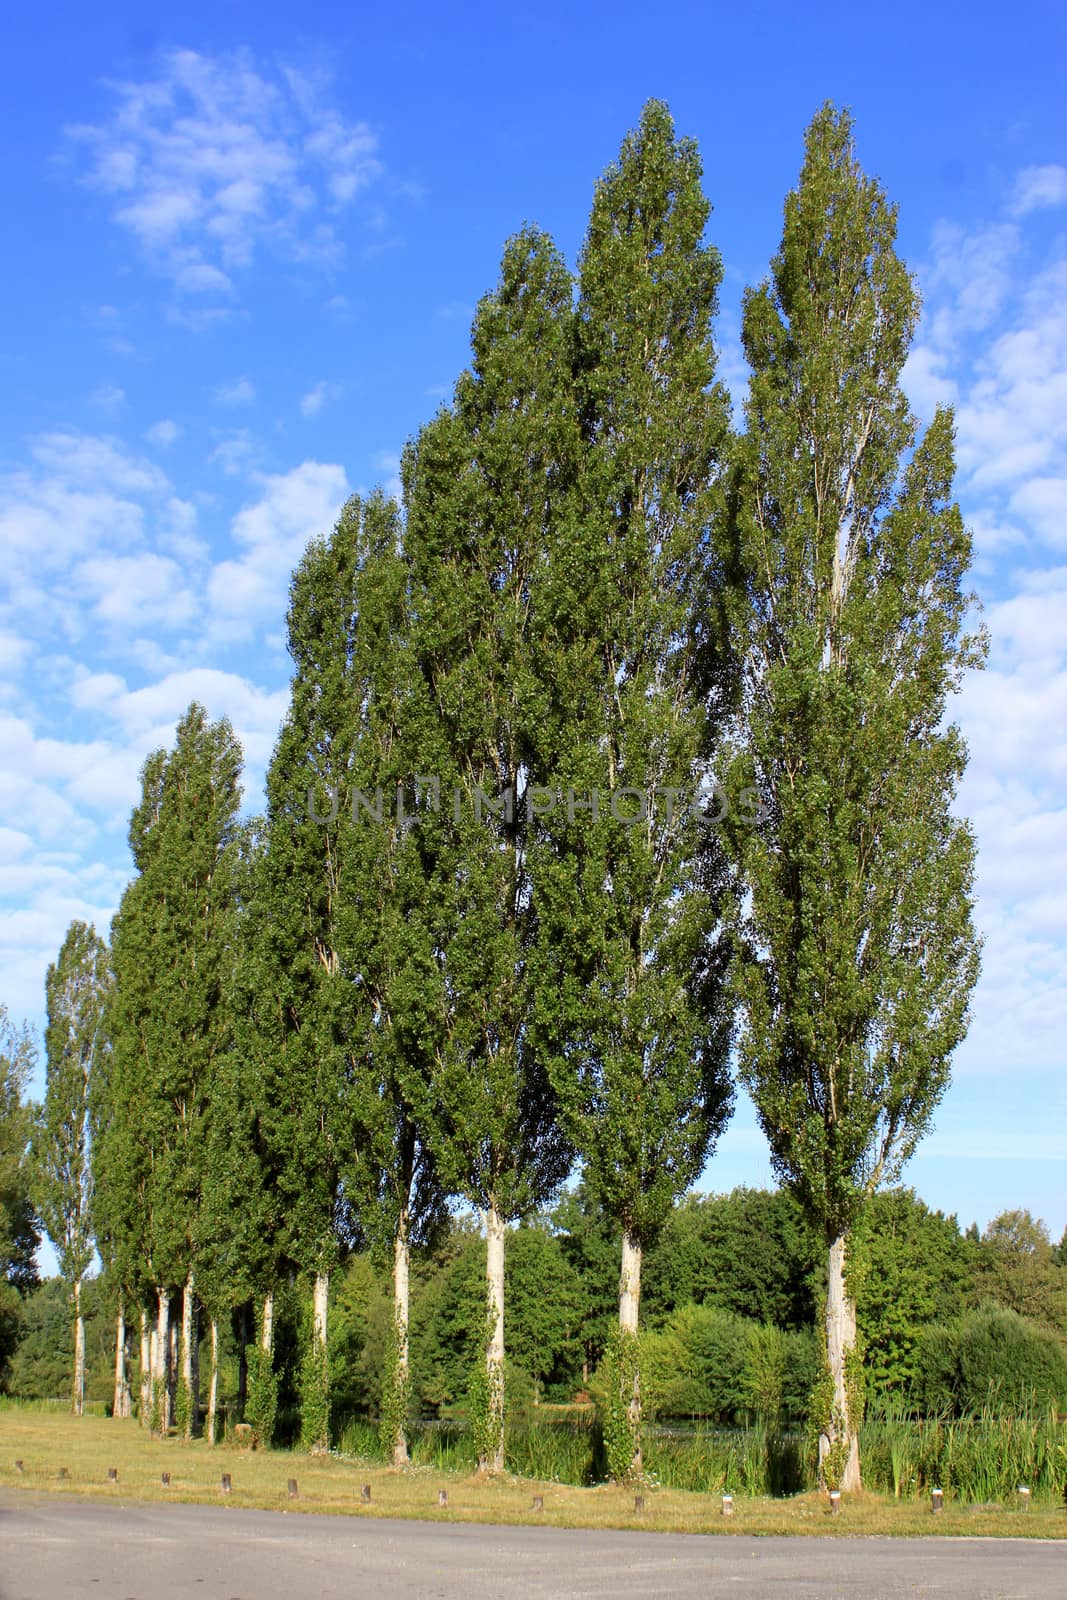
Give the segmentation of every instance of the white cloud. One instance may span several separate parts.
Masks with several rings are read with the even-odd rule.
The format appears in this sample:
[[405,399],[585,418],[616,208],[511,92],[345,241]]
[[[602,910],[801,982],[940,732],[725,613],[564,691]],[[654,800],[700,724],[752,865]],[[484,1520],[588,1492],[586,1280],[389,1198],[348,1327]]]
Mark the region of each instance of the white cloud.
[[232,430],[219,440],[212,451],[208,461],[217,466],[228,476],[238,476],[245,472],[251,462],[255,460],[259,454],[259,447],[249,430],[244,428]]
[[171,558],[154,552],[143,552],[136,555],[96,557],[82,562],[76,570],[75,581],[90,598],[96,618],[105,624],[130,630],[154,624],[171,629],[188,626],[197,615],[197,600],[181,566]]
[[1054,164],[1027,168],[1021,172],[1017,180],[1013,210],[1016,215],[1024,215],[1038,208],[1053,207],[1067,204],[1067,167]]
[[213,390],[212,397],[215,403],[226,408],[237,408],[252,404],[256,398],[255,386],[249,378],[243,376],[225,384],[220,385]]
[[283,616],[289,576],[311,538],[329,532],[349,491],[342,466],[307,461],[287,473],[263,477],[260,500],[242,510],[233,521],[234,538],[244,554],[215,566],[209,582],[208,591],[216,635],[233,638],[247,636],[260,619]]
[[180,294],[229,296],[235,272],[249,265],[264,246],[296,260],[336,261],[342,247],[337,229],[339,214],[382,173],[375,135],[366,123],[348,120],[329,103],[327,82],[285,69],[279,76],[257,66],[247,51],[215,57],[184,48],[164,54],[156,78],[110,85],[114,104],[107,120],[67,130],[88,161],[83,180],[106,198],[116,223],[134,236],[149,262],[171,279]]
[[122,388],[111,383],[104,383],[96,388],[90,398],[90,402],[95,409],[109,416],[114,416],[123,406],[126,396]]
[[147,429],[144,436],[146,441],[161,448],[168,448],[174,444],[180,436],[181,430],[177,423],[170,419],[161,419]]
[[335,398],[338,392],[338,386],[325,380],[320,380],[308,391],[301,397],[300,404],[301,413],[308,418],[316,417],[327,402]]

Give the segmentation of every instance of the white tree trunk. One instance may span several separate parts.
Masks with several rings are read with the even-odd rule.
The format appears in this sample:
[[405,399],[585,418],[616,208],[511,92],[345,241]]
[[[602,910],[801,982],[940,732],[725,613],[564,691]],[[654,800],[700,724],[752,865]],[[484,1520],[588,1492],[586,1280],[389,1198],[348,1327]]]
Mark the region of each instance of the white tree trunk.
[[504,1400],[505,1344],[504,1338],[505,1232],[504,1219],[491,1207],[486,1214],[486,1274],[489,1335],[486,1351],[486,1362],[490,1416],[492,1420],[495,1445],[492,1454],[479,1459],[479,1470],[500,1473],[504,1468]]
[[81,1302],[81,1279],[76,1279],[73,1285],[74,1315],[74,1363],[72,1397],[72,1410],[74,1415],[81,1416],[84,1411],[85,1385],[85,1330]]
[[170,1374],[170,1290],[161,1287],[157,1291],[157,1319],[153,1338],[152,1408],[158,1419],[160,1431],[165,1434],[171,1425]]
[[273,1290],[268,1290],[264,1297],[260,1344],[263,1351],[270,1353],[273,1347],[273,1330],[274,1296]]
[[212,1316],[210,1326],[211,1356],[206,1433],[208,1445],[216,1444],[218,1384],[218,1323],[216,1318]]
[[[316,1353],[322,1364],[322,1372],[326,1373],[328,1333],[329,1273],[320,1270],[315,1276],[313,1287],[313,1322],[312,1333],[314,1342],[318,1348]],[[311,1448],[313,1453],[323,1453],[328,1451],[328,1437],[313,1442]]]
[[147,1312],[143,1305],[140,1309],[140,1343],[139,1347],[140,1367],[140,1420],[143,1427],[148,1428],[150,1424],[151,1410],[151,1397],[154,1365],[152,1340],[154,1336],[149,1329]]
[[173,1426],[175,1418],[175,1406],[179,1378],[180,1332],[180,1324],[175,1312],[172,1298],[169,1309],[167,1370],[168,1390],[168,1427]]
[[[625,1232],[622,1241],[620,1281],[619,1286],[619,1327],[622,1334],[637,1337],[639,1328],[639,1318],[642,1260],[642,1247],[629,1232]],[[641,1407],[639,1370],[635,1364],[632,1391],[629,1401],[629,1416],[635,1442],[635,1451],[631,1470],[636,1473],[641,1471],[642,1456],[640,1441]]]
[[[408,1219],[406,1210],[401,1211],[394,1246],[394,1265],[393,1280],[396,1341],[397,1382],[400,1393],[407,1394],[409,1359],[409,1263]],[[393,1465],[404,1466],[409,1460],[406,1432],[406,1419],[401,1418],[393,1448]]]
[[848,1361],[856,1343],[856,1317],[855,1306],[848,1293],[845,1276],[848,1235],[843,1233],[830,1242],[829,1249],[825,1329],[828,1362],[833,1381],[833,1414],[819,1440],[820,1471],[831,1449],[843,1442],[846,1450],[840,1482],[830,1485],[846,1492],[858,1491],[861,1486],[858,1434],[847,1382]]
[[183,1289],[181,1331],[181,1381],[186,1394],[189,1409],[185,1427],[185,1437],[190,1440],[195,1434],[198,1421],[199,1397],[198,1393],[196,1352],[197,1326],[194,1274],[191,1268]]
[[120,1294],[116,1317],[116,1337],[112,1417],[117,1418],[128,1418],[131,1414],[131,1403],[130,1388],[127,1367],[127,1334],[124,1310],[124,1299]]

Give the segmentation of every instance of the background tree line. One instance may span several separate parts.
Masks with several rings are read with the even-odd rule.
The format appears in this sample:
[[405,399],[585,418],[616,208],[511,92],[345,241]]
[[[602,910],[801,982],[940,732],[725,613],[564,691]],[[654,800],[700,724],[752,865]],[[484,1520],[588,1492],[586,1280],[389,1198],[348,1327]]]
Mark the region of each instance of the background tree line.
[[[908,1189],[881,1193],[873,1201],[857,1309],[871,1401],[930,1415],[979,1413],[985,1406],[1067,1405],[1067,1236],[1053,1247],[1043,1225],[1024,1212],[1005,1213],[980,1232],[930,1209]],[[675,1207],[647,1260],[645,1356],[650,1410],[659,1418],[706,1418],[728,1425],[752,1415],[802,1423],[817,1358],[815,1315],[821,1289],[819,1263],[799,1210],[788,1193],[741,1189],[727,1195],[688,1195]],[[509,1358],[512,1395],[521,1411],[567,1405],[580,1395],[603,1398],[602,1361],[617,1310],[616,1241],[581,1184],[516,1230],[509,1240]],[[465,1419],[469,1374],[477,1359],[482,1319],[485,1244],[473,1219],[457,1217],[432,1245],[412,1252],[411,1355],[413,1409],[422,1417]],[[390,1274],[367,1251],[356,1251],[338,1276],[329,1311],[330,1386],[337,1434],[351,1418],[376,1418],[390,1332]],[[33,1287],[20,1298],[10,1336],[4,1387],[22,1398],[56,1398],[67,1392],[74,1355],[68,1289],[58,1276]],[[93,1276],[85,1288],[88,1401],[113,1403],[114,1331],[104,1280]],[[299,1425],[298,1336],[303,1314],[300,1291],[286,1287],[279,1438],[291,1439]],[[230,1424],[238,1415],[240,1318],[224,1327],[221,1390]]]
[[[413,1403],[453,1404],[449,1376],[433,1402],[411,1305],[427,1260],[458,1204],[480,1213],[480,1304],[466,1335],[466,1405],[483,1469],[503,1467],[507,1389],[506,1255],[549,1268],[567,1232],[528,1228],[578,1167],[589,1207],[615,1240],[614,1316],[590,1312],[582,1364],[598,1368],[607,1463],[616,1478],[640,1472],[643,1393],[664,1405],[667,1328],[642,1342],[640,1312],[668,1236],[731,1111],[735,1060],[819,1265],[812,1409],[823,1481],[857,1488],[862,1354],[856,1311],[877,1192],[897,1179],[944,1091],[979,964],[971,913],[974,840],[952,805],[967,753],[945,707],[983,643],[964,632],[970,540],[953,501],[952,416],[941,410],[921,435],[899,383],[918,313],[916,288],[894,250],[895,210],[857,162],[849,117],[827,106],[814,119],[768,280],[746,294],[742,335],[751,375],[742,425],[734,427],[713,341],[721,263],[710,243],[698,151],[653,101],[595,192],[577,271],[531,226],[506,243],[498,284],[477,306],[469,370],[404,452],[402,502],[354,499],[301,559],[290,588],[291,702],[268,772],[265,817],[239,821],[241,753],[231,728],[195,704],[145,767],[129,834],[134,871],[105,946],[76,923],[48,976],[47,1093],[30,1140],[33,1193],[72,1295],[75,1407],[84,1392],[82,1285],[94,1240],[114,1316],[114,1411],[137,1409],[146,1427],[216,1434],[225,1348],[236,1336],[240,1404],[263,1440],[295,1394],[304,1446],[326,1448],[336,1371],[329,1313],[342,1263],[356,1250],[391,1267],[378,1393],[383,1449],[403,1463]],[[512,1313],[514,1371],[550,1384],[561,1354],[534,1351],[521,1295]]]

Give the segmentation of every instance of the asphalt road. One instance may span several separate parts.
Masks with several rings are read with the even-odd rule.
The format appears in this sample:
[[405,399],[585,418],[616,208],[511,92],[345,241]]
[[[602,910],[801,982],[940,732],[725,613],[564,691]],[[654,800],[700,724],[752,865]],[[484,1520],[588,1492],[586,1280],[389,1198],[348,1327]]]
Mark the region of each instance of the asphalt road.
[[676,1535],[353,1519],[181,1505],[104,1504],[19,1495],[0,1503],[0,1600],[342,1600],[378,1596],[399,1600],[617,1600],[617,1596],[683,1600],[726,1595],[821,1600],[887,1600],[925,1595],[966,1600],[1063,1600],[1067,1593],[1067,1543],[1015,1540],[760,1538]]

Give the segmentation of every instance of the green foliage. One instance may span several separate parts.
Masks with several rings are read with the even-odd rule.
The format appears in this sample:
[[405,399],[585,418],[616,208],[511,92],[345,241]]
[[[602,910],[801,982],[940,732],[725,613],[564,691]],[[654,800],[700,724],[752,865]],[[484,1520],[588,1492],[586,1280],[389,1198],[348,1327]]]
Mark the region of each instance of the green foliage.
[[926,1129],[948,1080],[950,1055],[966,1030],[968,997],[978,971],[978,944],[970,921],[974,840],[952,805],[966,758],[959,731],[944,721],[947,697],[982,653],[962,632],[971,541],[950,496],[954,467],[951,417],[941,411],[919,442],[899,379],[919,312],[916,292],[894,249],[895,211],[855,161],[850,117],[826,107],[809,127],[801,184],[787,199],[783,239],[768,282],[745,296],[743,340],[753,375],[731,493],[730,539],[741,583],[730,595],[733,647],[743,661],[748,688],[727,788],[756,785],[764,808],[758,826],[723,825],[752,895],[750,916],[738,928],[736,979],[746,1015],[739,1060],[769,1139],[775,1166],[828,1240],[849,1228],[878,1182],[892,1181]]
[[264,1447],[270,1447],[274,1439],[278,1413],[278,1378],[275,1371],[272,1352],[263,1349],[258,1341],[249,1347],[247,1353],[248,1374],[245,1419],[251,1426],[257,1442]]
[[395,1310],[390,1325],[382,1371],[381,1395],[379,1410],[380,1417],[378,1434],[379,1446],[384,1459],[390,1462],[406,1425],[411,1397],[410,1366],[400,1360],[405,1330],[398,1314]]
[[872,1394],[907,1396],[918,1379],[922,1360],[922,1329],[930,1323],[954,1318],[972,1290],[972,1250],[960,1233],[956,1220],[929,1210],[910,1190],[898,1189],[873,1196],[861,1226],[855,1230],[850,1255],[850,1280],[855,1290],[858,1329],[865,1347],[865,1372]]
[[76,921],[70,925],[56,961],[46,973],[46,1093],[34,1139],[34,1166],[37,1212],[57,1252],[61,1274],[71,1287],[83,1279],[94,1252],[91,1226],[92,1180],[89,1158],[89,1084],[105,1051],[104,1016],[111,982],[106,948],[91,926]]
[[922,1332],[920,1366],[912,1390],[913,1401],[927,1414],[977,1415],[985,1410],[1006,1414],[1035,1409],[1067,1409],[1067,1349],[1063,1340],[1044,1327],[1003,1308],[988,1305],[969,1312],[954,1323],[946,1325],[929,1324]]
[[483,1335],[469,1381],[467,1393],[468,1415],[475,1456],[480,1469],[493,1463],[496,1458],[503,1435],[505,1409],[504,1374],[498,1367],[490,1368],[483,1355],[492,1336],[495,1319],[490,1309],[485,1317]]
[[36,1045],[28,1029],[17,1030],[10,1020],[6,1006],[0,1004],[0,1389],[6,1384],[8,1363],[17,1342],[20,1299],[37,1283],[35,1253],[39,1238],[31,1192],[30,1143],[32,1116],[30,1107],[23,1099],[36,1058]]
[[155,751],[143,765],[141,798],[130,819],[130,842],[137,874],[125,892],[112,931],[113,989],[106,1022],[112,1049],[104,1107],[99,1110],[101,1172],[110,1192],[105,1219],[109,1238],[122,1241],[118,1270],[120,1283],[130,1289],[183,1283],[196,1259],[209,1138],[211,1089],[218,1062],[230,1048],[232,1031],[229,1000],[234,940],[236,843],[242,754],[228,722],[209,723],[204,708],[194,703],[178,724],[173,752]]
[[305,1336],[303,1357],[300,1365],[299,1384],[302,1447],[310,1453],[321,1453],[329,1449],[331,1407],[328,1354],[321,1340]]
[[[19,1298],[13,1355],[7,1377],[7,1390],[21,1398],[51,1399],[68,1394],[73,1361],[73,1328],[70,1313],[69,1288],[59,1276],[45,1279]],[[110,1402],[113,1395],[114,1323],[104,1287],[98,1278],[88,1278],[83,1287],[82,1298],[86,1343],[86,1404]]]
[[[717,382],[711,327],[721,275],[719,256],[702,242],[708,212],[694,143],[677,137],[666,106],[652,100],[597,188],[580,264],[575,320],[574,402],[582,431],[574,489],[583,548],[560,562],[560,598],[579,641],[568,674],[569,722],[559,738],[554,783],[601,796],[595,815],[557,807],[545,825],[545,854],[539,880],[542,921],[553,937],[543,945],[537,1021],[568,1130],[582,1159],[584,1180],[621,1232],[645,1248],[702,1167],[730,1111],[730,1010],[723,984],[724,950],[718,938],[725,881],[712,844],[701,857],[701,828],[689,805],[711,755],[714,732],[695,676],[699,624],[693,610],[706,558],[704,540],[727,424],[726,394]],[[618,817],[640,813],[640,825],[626,826]]]
[[640,1346],[638,1334],[615,1326],[612,1330],[604,1355],[600,1418],[608,1475],[613,1482],[624,1483],[633,1479],[641,1456],[641,1433],[639,1417],[634,1412],[634,1391],[640,1365]]
[[1024,1210],[1013,1210],[994,1218],[983,1232],[976,1262],[976,1288],[979,1295],[1067,1335],[1067,1272],[1051,1244],[1046,1226]]
[[816,1269],[816,1247],[795,1198],[783,1189],[774,1192],[740,1188],[727,1195],[687,1195],[673,1208],[661,1236],[647,1252],[643,1268],[643,1299],[647,1314],[654,1321],[689,1303],[713,1305],[749,1319],[795,1329],[810,1325],[814,1315],[812,1279]]
[[174,1403],[174,1422],[177,1433],[181,1437],[189,1437],[193,1414],[193,1399],[191,1389],[182,1376],[177,1385]]

